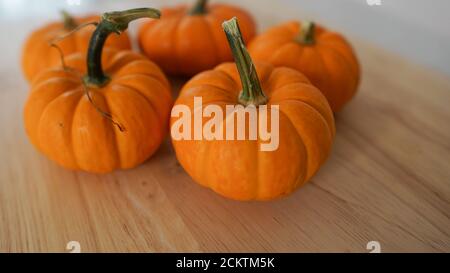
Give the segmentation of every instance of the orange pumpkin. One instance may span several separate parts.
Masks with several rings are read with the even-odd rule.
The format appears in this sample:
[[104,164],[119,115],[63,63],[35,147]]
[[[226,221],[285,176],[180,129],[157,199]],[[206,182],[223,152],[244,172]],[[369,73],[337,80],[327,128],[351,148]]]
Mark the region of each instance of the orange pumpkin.
[[[172,140],[176,155],[182,166],[195,181],[226,197],[239,200],[268,200],[291,193],[311,178],[328,157],[335,134],[334,117],[327,100],[319,90],[311,84],[305,76],[296,70],[288,68],[275,68],[269,64],[261,63],[254,65],[246,50],[241,38],[237,21],[233,19],[223,24],[237,63],[226,63],[196,76],[184,86],[174,106],[185,105],[194,113],[202,111],[211,105],[217,105],[224,110],[227,106],[246,105],[254,105],[259,108],[264,105],[271,106],[279,105],[279,120],[272,120],[271,115],[267,114],[269,126],[274,126],[274,121],[279,123],[279,147],[272,151],[264,151],[260,150],[261,136],[256,140],[220,140],[216,138],[208,140],[176,139],[172,130]],[[236,131],[237,124],[234,117],[223,115],[220,128],[226,128],[230,125]],[[171,125],[173,130],[179,120],[172,109]],[[202,108],[194,107],[194,97],[202,98]],[[194,114],[190,114],[191,124],[195,123]],[[205,122],[211,119],[205,118]]]
[[[56,61],[60,61],[60,53],[56,48],[49,46],[55,39],[69,33],[82,24],[90,22],[99,22],[100,16],[89,16],[77,18],[73,18],[66,13],[63,13],[64,17],[63,21],[50,23],[34,31],[27,39],[23,47],[22,60],[22,68],[26,79],[30,82],[35,75],[49,67]],[[81,28],[66,38],[54,44],[61,48],[62,54],[66,56],[72,53],[79,52],[86,53],[87,51],[89,40],[96,27],[91,25]],[[106,42],[106,46],[121,49],[131,49],[131,45],[127,34],[123,33],[122,35],[111,35]]]
[[[172,101],[169,83],[162,71],[144,56],[131,51],[105,50],[101,59],[103,45],[111,32],[120,33],[126,29],[130,21],[143,17],[159,18],[159,11],[152,9],[133,9],[120,12],[105,13],[90,41],[87,63],[86,56],[80,53],[75,53],[66,57],[66,63],[69,68],[56,68],[43,71],[34,78],[24,111],[24,118],[26,131],[32,143],[48,157],[66,168],[97,173],[105,173],[117,169],[126,169],[134,167],[141,163],[154,153],[161,143],[167,132]],[[87,75],[83,77],[87,69]]]
[[272,28],[254,39],[249,45],[249,51],[254,60],[262,60],[267,61],[276,66],[284,66],[293,68],[305,74],[311,81],[316,86],[322,91],[328,100],[333,111],[337,112],[355,95],[360,79],[360,67],[356,56],[351,46],[342,35],[328,30],[320,26],[316,26],[312,23],[301,23],[292,21]]
[[232,60],[232,56],[221,28],[222,22],[234,16],[238,17],[241,23],[244,38],[247,42],[254,37],[256,30],[255,24],[250,14],[240,8],[229,5],[221,4],[217,4],[207,5],[207,0],[197,0],[196,6],[190,8],[183,6],[162,9],[162,20],[152,20],[144,24],[140,29],[138,37],[140,47],[145,55],[160,65],[164,71],[170,74],[177,75],[192,76],[202,71],[210,69],[223,62]]

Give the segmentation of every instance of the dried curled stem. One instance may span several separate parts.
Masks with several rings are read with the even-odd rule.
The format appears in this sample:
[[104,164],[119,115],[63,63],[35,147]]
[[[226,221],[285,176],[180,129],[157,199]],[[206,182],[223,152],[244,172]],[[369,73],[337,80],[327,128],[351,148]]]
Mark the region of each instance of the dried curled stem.
[[116,121],[114,119],[110,113],[104,111],[97,105],[95,103],[90,93],[89,88],[86,83],[82,80],[83,86],[85,95],[86,95],[89,101],[96,110],[97,111],[104,117],[108,120],[114,125],[117,126],[120,132],[124,132],[127,130],[126,129],[123,125]]
[[68,68],[65,63],[64,56],[62,49],[57,45],[53,43],[50,43],[50,46],[53,47],[58,50],[60,57],[60,59],[63,70],[67,70]]
[[66,38],[74,33],[87,26],[92,25],[96,26],[100,23],[96,22],[88,22],[81,24],[76,27],[70,31],[61,35],[60,35],[56,37],[52,40],[51,39],[51,43],[56,43]]
[[98,22],[90,22],[86,23],[79,25],[70,31],[64,34],[60,35],[49,41],[49,46],[52,47],[53,47],[58,50],[60,57],[62,66],[64,70],[68,70],[68,68],[64,60],[64,55],[62,49],[56,44],[60,41],[68,37],[74,33],[87,26],[92,25],[97,26],[98,24]]

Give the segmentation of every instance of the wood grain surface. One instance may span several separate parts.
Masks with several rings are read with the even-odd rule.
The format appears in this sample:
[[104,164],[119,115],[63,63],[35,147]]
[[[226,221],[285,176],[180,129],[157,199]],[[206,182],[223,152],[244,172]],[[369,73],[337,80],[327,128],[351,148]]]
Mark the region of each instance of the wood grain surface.
[[[363,66],[363,78],[359,94],[336,118],[337,134],[332,155],[312,181],[289,197],[271,202],[238,202],[225,199],[194,183],[178,164],[168,138],[154,156],[142,165],[132,170],[99,175],[68,171],[57,166],[34,149],[24,133],[22,111],[28,88],[21,74],[19,64],[20,46],[26,33],[19,25],[3,26],[2,31],[9,31],[1,37],[0,91],[0,252],[67,252],[66,245],[70,240],[80,242],[82,252],[166,252],[177,251],[202,252],[206,251],[245,252],[368,252],[366,246],[369,241],[379,241],[383,252],[450,252],[450,79],[409,62],[363,42],[352,39]],[[258,19],[263,28],[282,19]],[[174,82],[174,96],[183,81],[176,78]]]

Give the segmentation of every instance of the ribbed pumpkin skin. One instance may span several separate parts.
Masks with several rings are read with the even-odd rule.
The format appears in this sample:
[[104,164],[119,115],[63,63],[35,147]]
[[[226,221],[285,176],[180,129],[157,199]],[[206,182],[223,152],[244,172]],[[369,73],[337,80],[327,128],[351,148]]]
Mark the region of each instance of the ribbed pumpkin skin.
[[76,53],[66,57],[66,63],[71,69],[67,71],[57,68],[44,71],[34,78],[24,112],[24,118],[26,131],[32,143],[48,157],[66,168],[96,173],[105,173],[117,169],[133,168],[151,156],[159,146],[167,132],[170,110],[173,103],[168,80],[157,66],[142,55],[128,51],[103,50],[103,67],[106,75],[111,76],[111,81],[102,88],[90,88],[90,93],[96,105],[109,114],[126,129],[123,132],[98,112],[85,95],[81,79],[85,72],[86,63],[84,54]]
[[[202,140],[172,140],[176,155],[182,166],[195,181],[228,198],[239,200],[268,200],[289,194],[309,180],[326,160],[330,152],[335,133],[334,117],[326,99],[316,87],[312,86],[306,77],[300,73],[290,68],[275,68],[270,65],[256,62],[256,69],[264,91],[269,100],[267,105],[280,105],[280,136],[278,149],[270,152],[260,150],[260,142],[255,140],[214,140],[210,141]],[[237,105],[239,93],[242,89],[238,72],[234,63],[225,63],[212,70],[204,72],[195,77],[184,86],[174,105],[188,105],[193,113],[193,96],[202,97],[204,108],[209,104],[219,104],[225,112],[225,105]],[[171,118],[172,125],[178,118]],[[272,122],[268,113],[269,125]],[[193,124],[193,115],[190,120]],[[205,118],[204,123],[209,119]]]
[[243,36],[245,41],[249,41],[255,36],[256,30],[255,22],[249,13],[239,8],[228,5],[218,4],[213,4],[208,6],[207,13],[202,15],[188,15],[188,6],[181,6],[162,9],[162,16],[160,20],[151,20],[145,23],[140,29],[138,37],[140,47],[144,54],[157,63],[166,73],[174,75],[192,76],[200,72],[210,69],[223,62],[232,61],[233,58],[221,26],[222,22],[235,16],[239,19]]
[[[22,51],[22,68],[25,78],[30,82],[35,75],[51,66],[56,61],[60,61],[60,52],[55,48],[51,47],[49,43],[56,38],[69,32],[64,27],[63,22],[53,22],[37,29],[28,37],[24,44]],[[82,28],[56,43],[61,49],[65,56],[73,53],[80,52],[86,54],[90,38],[96,27],[91,25]],[[110,35],[104,46],[119,49],[131,49],[131,44],[126,32],[119,35]],[[90,22],[99,22],[100,16],[86,16],[88,17],[76,18],[76,22],[79,24]]]
[[293,68],[303,73],[309,78],[311,82],[321,90],[328,100],[333,111],[338,112],[355,95],[360,79],[360,67],[356,56],[351,46],[342,35],[327,30],[317,25],[315,33],[316,41],[315,45],[303,45],[295,40],[301,30],[301,23],[292,21],[272,28],[266,32],[258,36],[249,44],[248,48],[249,52],[254,60],[266,61],[276,66],[284,66]]

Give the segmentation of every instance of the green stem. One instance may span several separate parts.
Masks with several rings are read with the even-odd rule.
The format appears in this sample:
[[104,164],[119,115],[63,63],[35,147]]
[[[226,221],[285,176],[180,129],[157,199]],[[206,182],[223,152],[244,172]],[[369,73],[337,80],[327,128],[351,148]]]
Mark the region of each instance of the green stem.
[[314,22],[308,21],[306,21],[302,23],[302,28],[300,33],[298,37],[296,38],[297,42],[298,42],[304,45],[311,45],[315,44],[315,26]]
[[206,13],[206,6],[208,1],[206,0],[197,0],[195,4],[191,9],[189,12],[189,15],[201,15]]
[[72,30],[76,28],[77,26],[77,24],[73,17],[66,11],[62,9],[61,14],[63,18],[64,28],[67,30]]
[[245,46],[239,26],[237,19],[235,17],[230,20],[223,23],[223,28],[225,32],[230,46],[232,50],[236,65],[238,69],[243,89],[239,96],[239,102],[244,105],[254,105],[256,106],[267,103],[267,99],[262,89],[256,70],[255,66]]
[[122,11],[104,13],[91,38],[89,45],[87,57],[87,70],[88,72],[84,79],[85,83],[89,86],[101,87],[109,81],[109,77],[104,74],[101,62],[102,50],[107,37],[112,33],[120,34],[128,28],[128,24],[132,21],[141,18],[153,18],[157,19],[160,18],[160,11],[152,8],[140,8],[136,9],[133,9]]

